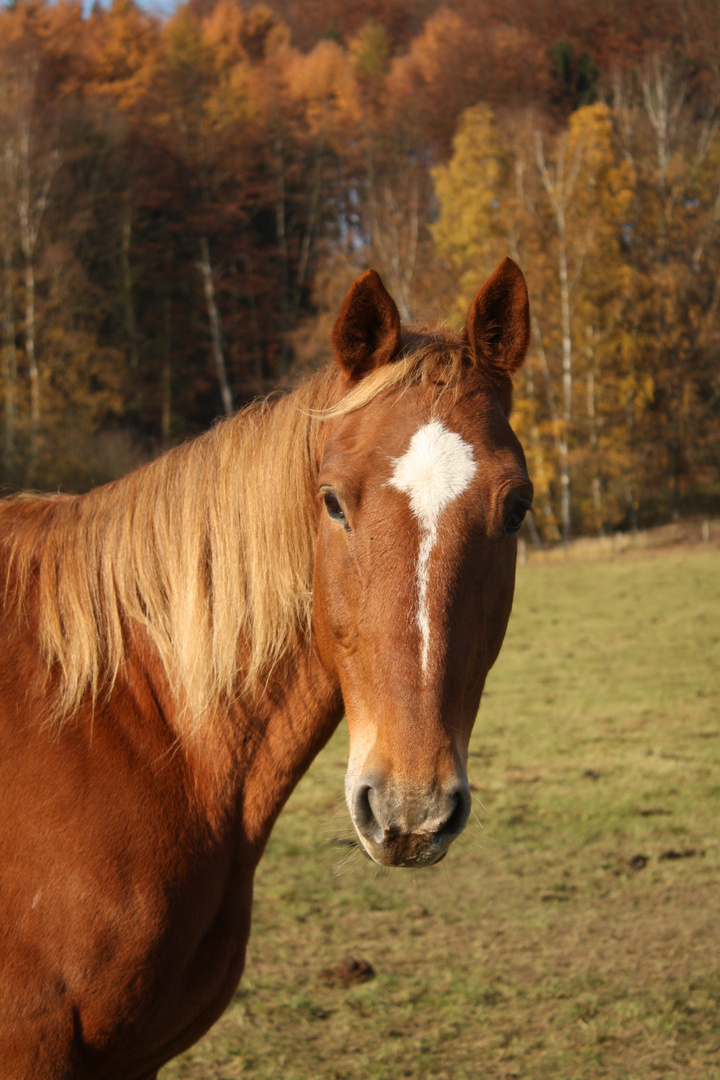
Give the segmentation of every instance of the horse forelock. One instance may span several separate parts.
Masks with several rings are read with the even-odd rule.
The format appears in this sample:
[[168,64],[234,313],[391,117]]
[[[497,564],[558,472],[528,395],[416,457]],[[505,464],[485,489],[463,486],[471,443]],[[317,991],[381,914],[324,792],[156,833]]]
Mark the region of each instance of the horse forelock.
[[328,419],[356,411],[384,392],[425,381],[436,384],[438,394],[459,385],[473,358],[466,344],[451,331],[409,331],[398,359],[372,373],[339,398],[335,365],[325,368],[288,395],[256,403],[202,435],[119,480],[80,496],[17,498],[0,502],[0,537],[6,552],[5,604],[20,613],[33,609],[47,672],[58,672],[52,722],[62,724],[88,695],[94,701],[111,692],[121,674],[134,625],[141,627],[160,657],[179,706],[177,723],[181,737],[198,733],[219,705],[247,693],[260,693],[277,665],[308,638],[311,622],[316,520],[316,480],[320,439]]
[[329,419],[351,413],[369,404],[378,396],[394,389],[402,390],[419,383],[432,383],[437,395],[459,389],[468,372],[478,370],[478,360],[469,343],[446,325],[434,327],[416,326],[403,329],[401,348],[395,360],[373,371],[354,386],[323,415]]

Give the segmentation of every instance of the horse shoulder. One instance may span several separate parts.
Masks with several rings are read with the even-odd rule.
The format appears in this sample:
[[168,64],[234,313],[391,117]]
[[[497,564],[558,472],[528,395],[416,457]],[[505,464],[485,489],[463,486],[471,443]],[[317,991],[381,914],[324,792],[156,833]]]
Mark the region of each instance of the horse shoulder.
[[85,710],[59,727],[50,721],[40,661],[33,651],[32,626],[4,618],[5,648],[0,651],[0,970],[0,1060],[14,1078],[95,1075],[91,1062],[117,1061],[117,1077],[130,1078],[143,1046],[168,1048],[156,1065],[194,1041],[221,1013],[240,978],[249,928],[253,865],[240,857],[232,808],[208,810],[207,801],[217,798],[217,779],[208,778],[168,731],[151,679],[117,688],[108,702]]

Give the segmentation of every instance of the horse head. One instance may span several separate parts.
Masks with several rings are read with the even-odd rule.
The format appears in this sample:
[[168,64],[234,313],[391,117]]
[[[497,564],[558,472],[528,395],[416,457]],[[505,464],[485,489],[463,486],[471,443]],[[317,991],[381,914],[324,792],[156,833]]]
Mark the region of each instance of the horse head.
[[346,798],[361,847],[377,864],[420,867],[438,862],[466,825],[472,807],[466,769],[469,740],[486,677],[500,650],[511,610],[515,576],[516,536],[533,499],[523,451],[510,426],[511,378],[523,362],[529,339],[528,297],[523,274],[507,258],[474,297],[463,334],[403,332],[396,306],[375,271],[369,271],[352,285],[334,327],[333,344],[340,377],[338,404],[330,413],[320,451],[318,482],[319,527],[315,561],[313,622],[319,657],[341,686],[350,737]]

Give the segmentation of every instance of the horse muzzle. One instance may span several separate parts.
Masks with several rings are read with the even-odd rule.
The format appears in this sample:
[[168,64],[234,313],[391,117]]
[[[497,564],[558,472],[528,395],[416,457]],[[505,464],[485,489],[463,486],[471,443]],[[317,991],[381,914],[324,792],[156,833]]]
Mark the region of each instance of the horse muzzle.
[[380,865],[402,867],[432,866],[443,858],[452,842],[465,828],[471,810],[471,795],[466,781],[456,778],[453,783],[443,788],[434,787],[427,791],[422,791],[382,778],[375,773],[361,775],[347,794],[348,807],[362,848],[369,857]]

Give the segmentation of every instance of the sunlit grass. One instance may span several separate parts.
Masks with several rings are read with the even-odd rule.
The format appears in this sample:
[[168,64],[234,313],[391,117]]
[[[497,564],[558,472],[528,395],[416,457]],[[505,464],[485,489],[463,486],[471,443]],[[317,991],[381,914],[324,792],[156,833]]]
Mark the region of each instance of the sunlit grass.
[[[341,800],[347,736],[340,730],[296,791],[276,828],[258,874],[254,923],[245,978],[232,1006],[202,1043],[162,1071],[163,1080],[181,1077],[394,1080],[399,1077],[654,1080],[669,1077],[720,1080],[720,887],[720,551],[708,547],[578,564],[521,567],[515,609],[502,655],[491,676],[472,743],[470,765],[477,815],[442,865],[428,872],[380,871],[345,844],[352,834]],[[374,980],[351,988],[326,981],[320,974],[349,954],[369,960],[377,972]]]

